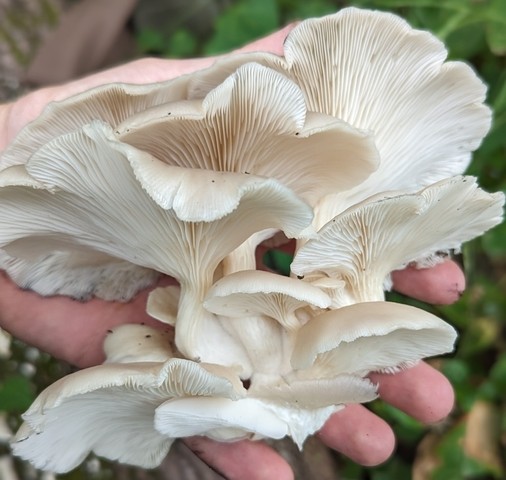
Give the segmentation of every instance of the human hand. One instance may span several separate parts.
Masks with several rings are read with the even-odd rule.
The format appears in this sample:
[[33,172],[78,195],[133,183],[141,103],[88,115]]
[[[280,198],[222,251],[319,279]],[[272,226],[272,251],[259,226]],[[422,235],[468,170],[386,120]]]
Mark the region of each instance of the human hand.
[[[122,304],[95,299],[84,303],[61,297],[43,298],[31,292],[21,291],[4,276],[0,277],[0,324],[17,337],[75,365],[86,367],[103,361],[102,343],[108,329],[120,324],[144,322],[153,326],[161,325],[145,313],[147,291],[142,292],[131,302]],[[209,65],[213,59],[204,59],[180,61],[144,59],[60,86],[46,88],[32,93],[9,105],[0,108],[0,132],[4,133],[0,141],[0,149],[6,146],[23,126],[38,115],[45,104],[108,82],[125,81],[131,83],[145,83],[165,80]],[[373,380],[379,383],[380,397],[423,422],[434,422],[447,415],[453,404],[453,393],[448,381],[437,371],[423,363],[396,375],[373,375]],[[353,405],[334,415],[319,433],[320,438],[330,447],[365,465],[374,465],[387,459],[394,447],[394,435],[389,426],[363,406]],[[270,448],[259,442],[244,441],[231,444],[214,442],[206,438],[187,439],[188,445],[211,466],[229,478],[253,479],[260,478],[290,479],[293,475],[287,463]],[[431,269],[422,270],[408,269],[394,274],[394,283],[397,290],[430,303],[450,303],[456,300],[464,287],[463,272],[452,262],[448,261]],[[263,50],[281,54],[283,40],[290,27],[246,47],[245,51]]]

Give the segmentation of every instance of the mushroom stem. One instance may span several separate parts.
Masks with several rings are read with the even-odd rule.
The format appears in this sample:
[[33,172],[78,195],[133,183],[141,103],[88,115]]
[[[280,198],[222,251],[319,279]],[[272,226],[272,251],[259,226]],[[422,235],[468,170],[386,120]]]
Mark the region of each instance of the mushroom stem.
[[251,270],[256,270],[257,266],[255,253],[258,246],[264,241],[272,237],[278,230],[273,228],[270,228],[257,232],[252,235],[238,247],[224,258],[222,264],[224,276],[240,271]]
[[175,332],[175,343],[179,351],[187,358],[199,362],[214,363],[232,367],[239,368],[241,374],[251,369],[248,356],[240,342],[228,334],[222,326],[217,316],[205,310],[203,306],[203,300],[212,282],[211,275],[203,275],[203,278],[195,283],[182,283]]
[[356,303],[380,301],[385,301],[384,285],[383,278],[382,278],[376,274],[367,274],[367,272],[364,268],[361,274],[352,279],[346,278],[346,282],[349,283],[351,291],[351,297],[354,301],[349,304]]
[[233,337],[238,339],[251,360],[253,379],[257,375],[277,375],[282,374],[291,370],[290,359],[291,353],[295,342],[293,333],[285,330],[278,322],[271,318],[261,315],[238,318],[223,318],[222,323],[226,331],[230,333]]

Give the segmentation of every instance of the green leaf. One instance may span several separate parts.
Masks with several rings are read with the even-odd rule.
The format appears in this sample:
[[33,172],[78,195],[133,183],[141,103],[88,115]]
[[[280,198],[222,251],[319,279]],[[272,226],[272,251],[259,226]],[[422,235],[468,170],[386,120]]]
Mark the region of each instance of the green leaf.
[[293,255],[279,250],[270,250],[265,253],[263,260],[263,263],[269,268],[285,276],[290,276],[290,266],[293,259]]
[[503,77],[500,89],[494,100],[493,105],[495,112],[501,112],[505,110],[506,110],[506,81],[504,81],[504,75]]
[[499,260],[502,259],[506,259],[506,223],[504,222],[490,231],[485,234],[481,239],[483,248],[489,257]]
[[165,48],[165,40],[163,34],[159,31],[152,29],[143,29],[138,33],[136,38],[138,47],[141,51],[145,53],[156,52],[162,52]]
[[492,368],[489,375],[489,380],[493,383],[499,394],[502,398],[506,398],[506,353],[502,353]]
[[290,12],[289,18],[294,19],[302,19],[321,16],[337,12],[336,11],[336,6],[331,2],[327,0],[313,0],[315,1],[296,3],[292,12]]
[[170,37],[167,43],[167,47],[165,51],[165,56],[176,58],[181,58],[190,57],[196,54],[197,46],[197,41],[194,35],[191,34],[188,30],[184,29],[179,29]]
[[273,31],[278,27],[280,22],[278,8],[275,0],[243,0],[235,3],[222,14],[217,21],[215,26],[215,30],[213,35],[204,49],[206,54],[216,54],[226,52],[243,45],[248,42],[263,36]]
[[21,412],[27,409],[31,404],[35,398],[34,387],[28,379],[20,375],[14,375],[7,378],[0,386],[0,411],[15,412]]
[[506,23],[494,22],[489,22],[486,27],[486,32],[487,40],[491,50],[497,55],[506,55]]

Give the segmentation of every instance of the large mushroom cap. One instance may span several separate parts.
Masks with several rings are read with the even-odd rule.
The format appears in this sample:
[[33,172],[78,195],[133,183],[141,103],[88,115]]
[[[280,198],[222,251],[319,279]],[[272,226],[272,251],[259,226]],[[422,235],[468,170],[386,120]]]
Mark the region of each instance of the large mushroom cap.
[[436,252],[459,249],[462,243],[475,238],[502,221],[504,198],[502,192],[490,194],[477,187],[475,177],[455,177],[443,180],[414,194],[391,193],[381,198],[373,198],[350,208],[333,219],[319,231],[317,237],[308,241],[297,253],[291,266],[293,273],[300,276],[316,273],[324,274],[344,281],[351,301],[362,301],[381,300],[383,296],[383,285],[387,276],[391,271],[405,267],[408,263],[433,257]]
[[101,120],[113,127],[117,126],[127,118],[158,105],[183,99],[187,97],[187,83],[190,77],[183,76],[166,82],[142,85],[119,83],[102,85],[59,101],[54,101],[47,106],[39,117],[24,128],[5,151],[1,154],[0,170],[15,165],[24,164],[38,149],[58,136],[70,133],[95,120]]
[[[118,269],[126,268],[118,259],[131,264],[135,272],[139,272],[139,283],[132,293],[146,285],[145,277],[152,280],[150,270],[160,271],[180,279],[194,279],[197,269],[210,276],[223,258],[252,234],[267,227],[280,228],[290,236],[298,236],[311,222],[313,210],[292,192],[272,179],[236,173],[193,170],[165,165],[149,155],[117,141],[110,127],[96,121],[79,131],[59,137],[38,150],[29,161],[19,184],[14,184],[10,168],[1,172],[0,177],[8,177],[8,184],[0,190],[0,199],[2,203],[0,245],[13,257],[19,259],[7,265],[16,278],[27,279],[23,283],[46,295],[58,293],[61,282],[56,282],[51,292],[51,281],[34,284],[33,278],[46,272],[55,280],[61,275],[74,290],[61,292],[82,298],[98,291],[98,280],[105,277],[111,286],[118,278]],[[133,284],[131,271],[114,291],[123,300],[122,286],[126,289]],[[36,184],[27,185],[30,176]],[[103,273],[96,268],[104,264]],[[212,237],[221,239],[209,243]]]
[[462,62],[446,62],[447,52],[442,42],[429,32],[413,29],[402,18],[386,12],[362,10],[351,7],[332,15],[303,21],[290,32],[284,44],[284,58],[262,53],[235,55],[220,59],[215,66],[199,73],[189,83],[189,97],[200,97],[214,85],[219,84],[229,72],[243,62],[255,61],[285,74],[301,88],[310,111],[319,112],[334,116],[357,128],[372,132],[381,160],[379,168],[362,183],[345,192],[330,196],[318,209],[316,221],[318,228],[348,207],[382,190],[416,190],[447,177],[463,173],[471,158],[471,152],[477,149],[491,125],[491,110],[483,104],[487,88],[470,66]]
[[163,363],[110,364],[89,368],[62,378],[42,392],[23,417],[25,422],[18,432],[12,444],[13,453],[32,462],[37,468],[62,473],[66,472],[77,466],[92,451],[109,459],[148,468],[156,467],[167,454],[174,439],[155,431],[153,422],[156,408],[170,397],[213,396],[237,398],[244,393],[239,381],[235,381],[230,373],[224,376],[225,369],[209,367],[185,360],[173,359]]
[[423,358],[447,353],[453,350],[457,334],[454,328],[437,317],[420,309],[405,305],[387,302],[359,303],[324,313],[312,319],[299,330],[291,361],[294,369],[301,370],[314,366],[320,376],[324,372],[333,376],[344,373],[364,376],[371,371],[394,371],[398,368],[412,365]]
[[249,173],[274,178],[290,188],[309,203],[314,204],[325,194],[348,189],[366,179],[378,166],[377,150],[370,133],[356,129],[345,122],[330,116],[307,111],[304,97],[298,86],[282,74],[253,62],[241,67],[205,96],[202,101],[188,101],[174,104],[172,108],[149,111],[125,121],[118,129],[119,139],[171,165],[225,172]]

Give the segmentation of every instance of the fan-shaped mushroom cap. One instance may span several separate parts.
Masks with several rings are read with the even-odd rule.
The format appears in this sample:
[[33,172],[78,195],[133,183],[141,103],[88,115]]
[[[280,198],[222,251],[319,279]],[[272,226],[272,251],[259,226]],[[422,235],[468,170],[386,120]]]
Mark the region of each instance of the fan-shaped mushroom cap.
[[148,110],[159,105],[183,99],[187,97],[187,83],[190,77],[186,75],[166,82],[142,85],[119,83],[103,85],[73,96],[63,100],[50,103],[44,110],[41,115],[22,130],[1,156],[0,170],[12,166],[26,163],[32,154],[44,145],[59,136],[70,133],[95,120],[101,120],[114,128],[126,119],[139,112]]
[[295,310],[308,305],[312,305],[321,308],[327,308],[330,304],[330,297],[320,289],[302,281],[265,271],[253,270],[235,272],[217,281],[209,291],[203,306],[209,311],[216,314],[232,317],[247,317],[253,315],[266,315],[275,319],[287,329],[297,329],[301,324],[294,314]]
[[362,403],[374,400],[377,396],[377,388],[370,380],[354,375],[341,374],[333,377],[298,379],[296,373],[280,378],[275,381],[263,382],[253,381],[247,394],[263,400],[288,404],[295,408],[308,409],[316,409],[331,406],[343,405],[353,403]]
[[387,302],[367,302],[352,305],[324,313],[312,319],[298,331],[297,337],[291,361],[293,367],[299,370],[302,378],[306,375],[302,369],[308,369],[307,375],[311,378],[315,376],[334,376],[340,374],[355,374],[364,376],[373,371],[393,371],[398,368],[412,365],[423,358],[447,353],[453,350],[457,334],[453,327],[430,313],[407,305]]
[[243,66],[208,94],[202,101],[188,101],[175,104],[170,112],[164,110],[148,111],[127,120],[117,128],[119,139],[151,154],[166,163],[183,167],[226,172],[250,173],[277,179],[311,204],[315,204],[323,195],[355,186],[369,176],[377,167],[377,150],[370,134],[356,129],[338,119],[325,115],[307,112],[304,97],[297,85],[281,74],[257,64],[248,64]]
[[279,439],[288,434],[301,449],[305,439],[323,426],[326,420],[343,406],[330,406],[313,409],[306,409],[286,404],[271,402],[249,397],[235,401],[214,398],[184,399],[167,402],[157,409],[155,421],[156,428],[167,435],[174,433],[188,436],[202,434],[218,440],[238,440],[244,438],[270,438]]
[[345,288],[350,301],[370,301],[383,299],[383,283],[390,272],[404,267],[410,262],[424,259],[437,252],[460,248],[461,244],[474,238],[501,222],[503,213],[504,195],[500,193],[490,194],[478,188],[475,177],[454,177],[434,184],[415,194],[404,194],[362,202],[337,216],[320,230],[317,237],[308,241],[297,253],[291,266],[294,275],[303,275],[319,272],[345,281]]
[[175,327],[177,317],[177,313],[180,296],[180,287],[175,285],[171,285],[166,287],[159,287],[153,290],[149,293],[147,302],[146,309],[150,316],[162,322]]
[[[82,370],[59,380],[41,393],[23,417],[25,421],[12,443],[13,453],[32,462],[38,468],[63,473],[77,466],[92,451],[107,458],[147,468],[154,468],[163,460],[173,441],[155,430],[153,424],[155,408],[169,398],[200,395],[238,398],[245,393],[238,380],[231,380],[233,374],[223,375],[225,369],[218,366],[200,365],[187,360],[174,359],[161,363],[107,364]],[[214,374],[215,367],[220,373]]]
[[105,363],[123,363],[146,362],[164,362],[173,357],[171,343],[173,336],[167,331],[158,330],[145,325],[135,324],[125,324],[108,331],[104,344],[104,350],[107,359]]
[[[311,223],[312,209],[275,180],[232,173],[197,171],[163,165],[151,156],[116,141],[110,129],[98,121],[79,131],[57,138],[36,152],[26,166],[27,172],[38,182],[43,183],[47,189],[21,185],[6,186],[0,190],[0,198],[2,202],[0,243],[8,254],[26,262],[26,269],[34,265],[31,250],[24,247],[36,236],[38,243],[37,253],[43,258],[54,252],[68,251],[71,255],[89,255],[82,264],[96,266],[98,262],[94,251],[152,270],[161,271],[182,280],[194,282],[202,272],[210,276],[222,258],[255,232],[269,227],[280,228],[294,237]],[[45,265],[48,271],[65,273],[68,266],[58,255]],[[95,285],[90,282],[72,294],[79,297],[95,291]],[[90,273],[76,268],[75,274],[85,277]],[[10,174],[8,169],[1,172],[0,177]],[[214,236],[220,240],[209,243]]]
[[[467,64],[460,62],[446,62],[447,52],[443,44],[431,33],[413,29],[400,17],[384,12],[346,8],[333,15],[304,21],[292,30],[285,41],[283,58],[268,54],[242,54],[243,62],[255,61],[281,72],[293,80],[303,91],[309,110],[334,116],[358,128],[373,132],[381,160],[379,168],[364,182],[345,192],[330,196],[318,209],[316,223],[318,227],[348,207],[382,190],[416,190],[449,176],[463,173],[471,158],[471,152],[477,148],[490,127],[492,111],[483,104],[487,88]],[[230,70],[240,64],[240,57],[232,56],[219,60],[214,67],[201,72],[192,78],[189,85],[189,97],[199,97],[213,85],[217,85]]]
[[155,426],[159,432],[170,437],[184,437],[198,435],[204,435],[219,441],[231,441],[246,438],[251,438],[253,434],[263,437],[278,439],[284,437],[288,432],[287,424],[260,402],[252,398],[245,398],[238,400],[232,400],[228,398],[206,397],[188,398],[168,401],[157,408],[155,416]]

